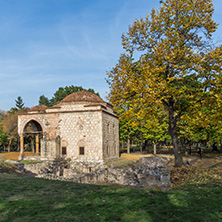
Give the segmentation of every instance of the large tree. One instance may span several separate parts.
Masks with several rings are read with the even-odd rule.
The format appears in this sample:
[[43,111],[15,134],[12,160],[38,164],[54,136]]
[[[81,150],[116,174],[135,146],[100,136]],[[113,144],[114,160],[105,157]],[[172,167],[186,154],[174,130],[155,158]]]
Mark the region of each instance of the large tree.
[[12,107],[10,110],[11,113],[17,112],[17,111],[25,109],[23,99],[22,100],[21,96],[18,96],[16,100],[15,98],[15,107]]
[[12,151],[11,150],[11,145],[13,140],[16,140],[17,142],[18,136],[18,130],[17,126],[18,118],[18,113],[22,111],[8,111],[4,117],[3,124],[3,130],[8,136],[9,141],[8,146],[8,152]]
[[169,139],[169,134],[167,129],[168,127],[166,114],[165,114],[164,110],[158,109],[156,109],[154,113],[153,111],[152,114],[148,116],[147,114],[145,118],[144,117],[144,122],[141,128],[142,133],[145,140],[152,142],[154,148],[154,152],[152,153],[156,154],[156,147],[159,142],[163,142]]
[[[195,104],[195,109],[183,116],[182,115],[182,120],[179,126],[180,130],[181,137],[185,138],[187,141],[191,140],[196,143],[201,142],[206,144],[204,145],[210,145],[222,143],[222,119],[221,104],[221,100],[216,97],[216,95],[213,99],[212,96],[207,98],[206,98],[199,103]],[[210,99],[210,101],[207,100]]]
[[[109,100],[113,105],[115,110],[120,118],[120,140],[127,141],[127,152],[130,153],[130,142],[133,138],[135,134],[136,134],[140,131],[139,135],[143,134],[140,130],[140,120],[136,114],[135,108],[132,104],[132,97],[135,93],[131,86],[131,81],[130,75],[134,75],[138,71],[136,68],[136,63],[134,63],[132,57],[123,54],[120,58],[116,67],[111,70],[108,74],[109,78],[107,81],[111,86],[111,90],[112,92],[109,96]],[[111,85],[110,79],[114,80]],[[142,140],[142,137],[140,136],[139,140]],[[120,75],[115,75],[118,73]]]
[[2,130],[7,134],[8,138],[8,152],[12,151],[11,150],[11,146],[13,143],[14,141],[16,147],[18,143],[18,115],[20,115],[25,113],[30,109],[28,108],[23,108],[20,110],[12,110],[12,109],[5,114],[2,123]]
[[[130,91],[133,91],[131,104],[138,109],[138,104],[142,104],[140,108],[142,110],[144,106],[163,106],[168,113],[169,125],[169,131],[174,149],[176,167],[182,166],[182,154],[178,139],[178,130],[177,125],[182,116],[194,108],[196,103],[200,102],[208,97],[214,96],[212,92],[217,75],[221,75],[221,46],[213,46],[211,39],[213,33],[217,28],[217,24],[211,19],[214,11],[212,1],[210,0],[166,0],[161,2],[161,7],[157,10],[153,9],[150,15],[135,21],[127,33],[122,35],[122,41],[123,47],[133,59],[135,52],[139,52],[140,57],[137,63],[137,71],[133,76],[132,73],[114,72],[115,68],[108,74],[112,98],[113,100],[118,99],[116,83],[116,78],[121,84],[121,78],[130,82]],[[136,53],[137,58],[139,53]]]
[[45,96],[43,95],[39,97],[39,105],[42,105],[51,106],[50,100]]

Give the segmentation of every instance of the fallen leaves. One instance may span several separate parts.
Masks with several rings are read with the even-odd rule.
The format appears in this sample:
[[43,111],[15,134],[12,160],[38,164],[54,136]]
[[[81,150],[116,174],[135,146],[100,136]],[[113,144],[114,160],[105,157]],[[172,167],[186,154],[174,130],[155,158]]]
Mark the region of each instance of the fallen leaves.
[[213,184],[217,184],[218,186],[222,186],[222,169],[221,165],[216,166],[218,167],[210,168],[198,168],[190,166],[184,166],[181,168],[173,168],[172,170],[171,177],[172,187],[190,182],[201,183],[207,183],[209,182]]

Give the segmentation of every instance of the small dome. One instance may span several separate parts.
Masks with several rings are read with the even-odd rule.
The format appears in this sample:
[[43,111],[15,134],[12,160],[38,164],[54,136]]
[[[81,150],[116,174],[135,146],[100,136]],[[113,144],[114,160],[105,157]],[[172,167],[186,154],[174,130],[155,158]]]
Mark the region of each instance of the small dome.
[[105,103],[99,96],[93,93],[83,90],[82,91],[76,92],[73,93],[65,97],[61,102],[74,102],[79,101],[96,102]]
[[34,106],[34,107],[29,110],[31,111],[43,111],[47,109],[48,107],[45,105],[36,105],[38,106]]

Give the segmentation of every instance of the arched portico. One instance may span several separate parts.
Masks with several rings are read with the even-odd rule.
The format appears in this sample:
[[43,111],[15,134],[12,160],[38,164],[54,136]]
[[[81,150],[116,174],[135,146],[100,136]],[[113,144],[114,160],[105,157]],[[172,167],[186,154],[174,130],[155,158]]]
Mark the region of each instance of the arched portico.
[[[25,123],[20,134],[20,154],[19,158],[21,161],[24,157],[24,139],[25,135],[31,135],[32,140],[35,140],[35,152],[38,156],[40,153],[40,138],[42,137],[43,133],[43,129],[40,123],[37,121],[33,119],[30,120],[26,122],[28,123]],[[33,147],[34,145],[34,141],[32,141]]]

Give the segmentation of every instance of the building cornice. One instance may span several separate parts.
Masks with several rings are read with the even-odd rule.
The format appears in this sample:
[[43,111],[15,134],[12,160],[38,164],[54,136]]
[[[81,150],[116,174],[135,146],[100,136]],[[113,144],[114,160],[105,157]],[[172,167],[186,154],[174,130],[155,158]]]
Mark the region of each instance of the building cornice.
[[66,111],[52,112],[48,112],[30,113],[20,114],[17,116],[21,116],[25,115],[23,116],[40,115],[45,115],[58,114],[73,113],[77,113],[92,112],[103,112],[108,114],[118,119],[117,115],[114,113],[112,113],[106,110],[102,109],[93,109],[91,110],[80,110]]

